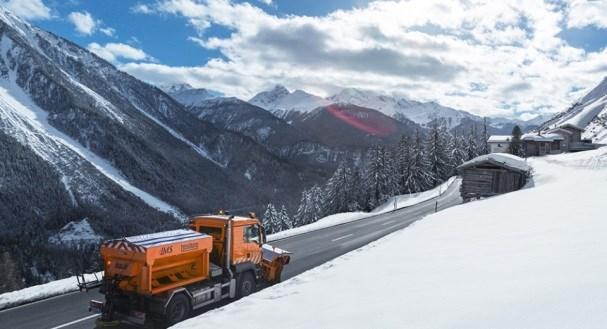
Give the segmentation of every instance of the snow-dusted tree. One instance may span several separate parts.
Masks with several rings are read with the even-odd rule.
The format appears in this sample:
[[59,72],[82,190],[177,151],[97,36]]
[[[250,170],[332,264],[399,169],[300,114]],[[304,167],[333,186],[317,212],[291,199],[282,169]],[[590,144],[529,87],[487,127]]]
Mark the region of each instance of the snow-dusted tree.
[[325,206],[324,205],[327,199],[322,188],[317,185],[315,185],[309,190],[311,205],[312,203],[313,217],[312,223],[327,215],[324,211]]
[[279,213],[278,211],[279,224],[280,226],[280,231],[290,229],[293,227],[292,221],[287,211],[286,207],[283,204]]
[[413,141],[410,153],[410,174],[406,182],[407,193],[414,193],[426,190],[431,186],[431,177],[430,166],[427,161],[419,132],[417,130],[414,141]]
[[353,187],[353,179],[352,170],[347,166],[345,162],[342,162],[328,181],[325,187],[325,193],[324,214],[333,214],[341,212],[345,212],[349,210],[349,206],[354,198],[352,187]]
[[466,143],[462,136],[457,134],[457,131],[454,131],[453,137],[450,145],[451,149],[450,159],[452,168],[454,169],[456,168],[467,160],[467,156]]
[[323,216],[323,206],[324,202],[323,197],[323,192],[321,188],[315,185],[311,188],[303,191],[300,201],[300,204],[296,213],[294,221],[294,227],[305,225],[315,222]]
[[437,186],[446,179],[447,179],[451,172],[451,166],[449,157],[449,153],[447,148],[450,141],[450,137],[444,125],[440,124],[435,120],[431,125],[426,144],[426,154],[429,166],[429,170],[431,174],[430,181],[430,186],[433,187]]
[[395,173],[390,153],[382,146],[378,145],[370,148],[366,156],[366,165],[363,183],[367,191],[368,209],[372,209],[378,206],[394,194],[396,190],[395,181],[394,177]]
[[279,214],[275,207],[272,203],[269,203],[262,219],[262,222],[265,229],[266,233],[271,234],[280,231],[280,221]]
[[524,152],[522,144],[521,135],[522,137],[522,132],[519,126],[515,125],[513,128],[512,132],[512,136],[508,152],[514,155],[520,156],[524,156]]
[[488,141],[489,136],[488,133],[488,126],[487,119],[485,116],[483,119],[483,127],[481,137],[480,135],[481,140],[479,141],[479,145],[480,145],[478,153],[481,155],[490,153]]
[[411,141],[409,137],[404,134],[400,139],[396,153],[395,160],[395,165],[397,172],[397,178],[398,190],[400,194],[408,193],[408,180],[411,174]]
[[478,146],[476,132],[474,128],[474,126],[468,137],[466,144],[466,160],[470,160],[477,157],[479,155],[478,150]]

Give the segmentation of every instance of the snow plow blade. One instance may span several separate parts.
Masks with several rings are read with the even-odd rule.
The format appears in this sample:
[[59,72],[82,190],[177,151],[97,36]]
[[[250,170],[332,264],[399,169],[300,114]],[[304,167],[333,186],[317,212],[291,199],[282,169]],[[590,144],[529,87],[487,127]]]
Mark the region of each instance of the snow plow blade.
[[269,283],[277,283],[281,281],[281,273],[284,266],[290,262],[290,256],[291,252],[266,244],[262,245],[262,256],[263,276],[265,281]]

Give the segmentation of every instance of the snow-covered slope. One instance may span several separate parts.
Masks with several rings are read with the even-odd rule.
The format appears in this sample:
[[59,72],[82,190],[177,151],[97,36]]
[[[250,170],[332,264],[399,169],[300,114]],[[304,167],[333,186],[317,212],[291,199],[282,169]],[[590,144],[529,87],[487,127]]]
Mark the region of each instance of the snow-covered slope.
[[48,242],[57,245],[67,245],[76,247],[85,244],[95,244],[104,239],[96,233],[88,221],[88,217],[78,221],[71,221],[62,228],[60,229],[58,233],[49,237]]
[[604,80],[587,94],[572,105],[569,109],[543,124],[541,129],[547,129],[564,125],[570,125],[584,129],[583,138],[590,139],[597,143],[607,143],[607,76]]
[[296,90],[291,92],[281,85],[276,85],[272,90],[261,92],[248,101],[252,104],[258,106],[272,112],[280,117],[284,117],[290,112],[309,112],[319,107],[329,105],[331,102],[318,96],[313,95],[301,90]]
[[263,328],[471,328],[540,328],[604,328],[607,318],[607,260],[607,222],[602,204],[607,186],[607,147],[594,151],[529,159],[535,171],[533,186],[520,191],[462,205],[431,215],[407,228],[310,271],[238,301],[176,325],[178,329],[220,326],[226,328],[240,328],[263,315]]

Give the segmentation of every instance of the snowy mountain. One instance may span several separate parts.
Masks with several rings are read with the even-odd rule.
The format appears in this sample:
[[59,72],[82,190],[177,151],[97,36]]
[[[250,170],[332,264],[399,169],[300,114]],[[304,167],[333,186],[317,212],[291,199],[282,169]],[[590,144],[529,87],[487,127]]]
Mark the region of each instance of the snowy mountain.
[[298,90],[291,92],[281,85],[277,85],[272,90],[261,92],[252,98],[249,102],[274,113],[281,117],[288,117],[291,112],[302,113],[307,113],[319,107],[335,103],[354,105],[377,110],[388,116],[399,119],[403,117],[424,126],[436,118],[445,118],[450,127],[458,126],[464,117],[480,121],[481,118],[466,112],[446,107],[434,102],[428,102],[424,103],[385,95],[375,92],[351,88],[347,88],[332,96],[324,98],[310,94],[304,91]]
[[280,117],[284,117],[290,112],[309,112],[321,106],[329,105],[331,102],[318,96],[313,95],[301,90],[296,90],[291,92],[281,85],[276,85],[273,89],[259,93],[249,100],[250,103],[265,109],[275,114]]
[[[324,98],[298,90],[291,92],[281,85],[277,85],[272,90],[261,92],[252,98],[250,102],[283,118],[289,118],[313,111],[317,108],[331,104],[350,104],[366,108],[374,109],[398,120],[410,120],[425,128],[434,120],[439,119],[445,119],[448,127],[452,129],[466,130],[472,126],[483,125],[482,117],[433,102],[422,102],[387,95],[372,91],[353,88],[346,88],[334,95]],[[510,133],[514,125],[519,125],[525,132],[536,128],[551,116],[541,115],[533,119],[527,121],[503,118],[489,118],[489,133]]]
[[236,98],[223,98],[219,97],[202,102],[196,106],[187,106],[188,111],[196,115],[199,119],[210,122],[220,128],[237,132],[249,137],[264,146],[271,152],[283,159],[293,163],[303,164],[307,165],[299,170],[301,173],[319,170],[314,166],[329,166],[323,170],[327,176],[331,174],[338,161],[343,160],[344,156],[339,150],[335,150],[317,141],[319,140],[307,132],[289,123],[266,110]]
[[574,103],[569,109],[557,115],[552,119],[545,122],[539,129],[547,129],[565,125],[570,125],[584,129],[583,138],[592,140],[596,143],[607,143],[607,76],[598,85],[587,94]]
[[405,119],[401,121],[388,116],[377,110],[345,103],[340,103],[318,108],[308,113],[298,114],[292,113],[288,118],[293,125],[314,136],[322,143],[331,147],[365,150],[369,147],[376,144],[394,144],[404,135],[412,136],[416,130],[422,130],[416,123]]
[[187,106],[194,106],[198,105],[207,100],[223,96],[223,94],[219,92],[203,88],[195,88],[188,84],[182,83],[184,84],[175,84],[167,86],[163,86],[159,87],[180,103]]
[[[23,270],[21,274],[27,285],[73,273],[77,257],[57,257],[53,255],[70,252],[48,244],[49,238],[58,233],[70,222],[88,218],[87,222],[95,233],[106,238],[150,232],[178,226],[187,214],[213,211],[221,208],[260,212],[270,199],[279,199],[288,205],[297,202],[303,182],[294,165],[286,162],[243,134],[218,128],[211,123],[199,119],[162,91],[118,70],[108,62],[69,41],[34,27],[0,7],[0,168],[11,174],[0,176],[0,217],[3,225],[0,231],[0,250],[16,250],[11,255]],[[256,167],[255,175],[250,175],[252,163]],[[242,179],[247,172],[252,179]]]
[[388,116],[397,117],[403,116],[412,121],[422,125],[426,125],[433,120],[439,118],[445,118],[449,127],[454,127],[460,124],[463,118],[467,118],[475,120],[482,120],[481,118],[466,112],[443,106],[434,102],[421,102],[384,95],[371,91],[365,91],[358,89],[348,88],[328,98],[331,102],[340,103],[347,103],[363,107],[376,109]]

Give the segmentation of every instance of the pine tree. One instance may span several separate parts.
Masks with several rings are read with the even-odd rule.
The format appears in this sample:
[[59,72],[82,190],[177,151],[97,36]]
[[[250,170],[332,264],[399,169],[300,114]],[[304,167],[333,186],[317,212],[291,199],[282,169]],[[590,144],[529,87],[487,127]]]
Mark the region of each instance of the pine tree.
[[304,188],[300,199],[300,203],[295,215],[294,226],[297,227],[307,224],[309,220],[313,215],[309,200],[310,200],[309,191]]
[[293,227],[291,219],[286,208],[283,204],[280,211],[278,214],[279,221],[280,225],[280,231],[290,229]]
[[456,168],[467,160],[467,156],[466,141],[462,137],[457,135],[457,131],[455,131],[452,139],[451,146],[451,153],[450,155],[452,167],[454,169]]
[[272,234],[278,232],[280,229],[278,224],[277,226],[278,220],[279,222],[278,213],[275,207],[272,203],[269,203],[262,219],[262,222],[265,229],[268,234]]
[[362,186],[362,178],[361,173],[358,167],[354,167],[352,171],[352,177],[351,194],[350,201],[348,205],[348,211],[352,212],[353,211],[357,211],[361,210],[361,207],[364,203],[364,196]]
[[0,293],[5,292],[16,290],[21,288],[23,284],[20,280],[21,276],[18,269],[9,252],[4,252],[0,254],[0,273]]
[[410,157],[410,173],[405,184],[407,193],[415,193],[423,191],[427,189],[431,186],[431,174],[429,170],[430,167],[427,161],[419,132],[417,130],[416,136],[411,148]]
[[476,135],[475,129],[473,128],[470,133],[467,140],[466,149],[466,153],[467,157],[466,160],[470,160],[475,158],[479,155],[478,152],[477,136]]
[[487,119],[485,116],[483,119],[483,129],[481,138],[480,143],[479,155],[489,154],[490,153],[488,141],[489,136],[488,134],[488,130]]
[[326,201],[327,203],[327,199],[322,188],[315,184],[309,191],[311,207],[313,216],[311,222],[315,222],[327,215],[329,215],[324,212],[325,206]]
[[342,161],[336,170],[325,186],[325,193],[326,199],[324,211],[325,214],[333,214],[348,211],[350,204],[353,200],[354,196],[352,192],[353,182],[352,170]]
[[522,145],[522,139],[521,141],[522,132],[519,126],[515,125],[513,128],[511,141],[509,147],[509,153],[515,155],[523,157],[524,155],[524,151]]
[[408,179],[411,174],[411,148],[410,137],[403,135],[398,145],[395,162],[397,171],[398,182],[398,190],[400,194],[408,193]]
[[431,177],[430,178],[430,186],[434,187],[439,185],[448,177],[451,172],[449,156],[447,149],[449,139],[447,131],[434,120],[428,135],[427,146],[427,155],[430,168]]
[[367,163],[365,170],[364,185],[367,189],[368,200],[367,209],[369,210],[378,206],[394,194],[395,190],[394,170],[390,153],[382,146],[373,146],[368,152],[366,157]]
[[293,226],[296,227],[309,224],[314,222],[323,217],[324,199],[323,192],[321,188],[315,185],[308,190],[304,190],[300,200],[300,204],[296,213]]

